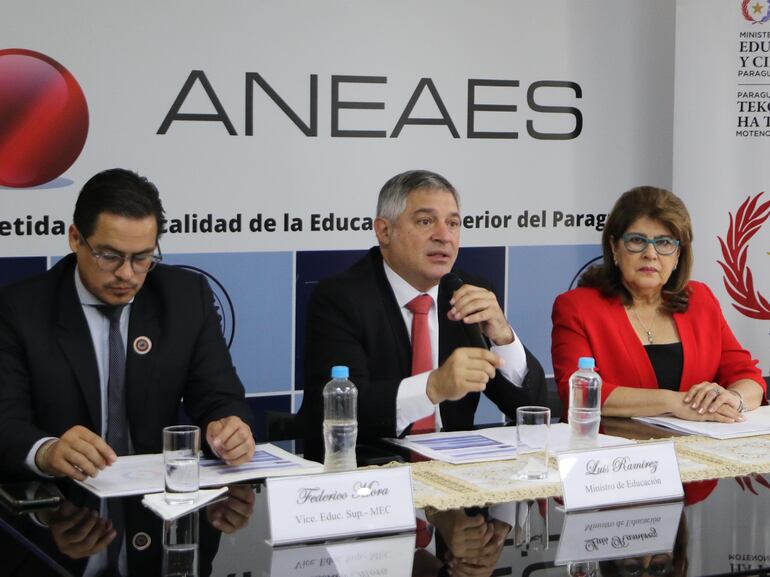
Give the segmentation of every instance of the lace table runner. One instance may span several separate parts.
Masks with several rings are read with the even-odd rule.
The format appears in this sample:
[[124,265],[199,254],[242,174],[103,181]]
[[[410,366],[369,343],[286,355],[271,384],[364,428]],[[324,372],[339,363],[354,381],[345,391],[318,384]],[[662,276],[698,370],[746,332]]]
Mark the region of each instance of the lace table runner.
[[[514,460],[456,465],[438,461],[426,461],[412,464],[413,493],[416,507],[443,510],[461,507],[482,506],[511,501],[561,496],[561,486],[556,468],[556,461],[552,458],[548,479],[541,481],[521,481],[514,475],[521,464]],[[682,481],[687,482],[741,476],[756,473],[770,473],[770,435],[720,440],[698,436],[672,437],[676,450]],[[662,439],[653,439],[648,442],[658,442]]]

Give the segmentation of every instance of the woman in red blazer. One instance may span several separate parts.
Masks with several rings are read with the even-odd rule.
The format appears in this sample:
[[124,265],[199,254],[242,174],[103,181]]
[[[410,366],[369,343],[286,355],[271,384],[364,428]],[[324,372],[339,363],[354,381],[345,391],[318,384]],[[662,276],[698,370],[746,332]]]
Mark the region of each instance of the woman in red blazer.
[[590,269],[580,278],[579,287],[558,296],[553,306],[552,357],[555,375],[566,416],[569,396],[568,378],[577,367],[578,357],[594,357],[602,380],[602,414],[610,416],[648,416],[669,413],[684,419],[730,422],[742,420],[741,412],[756,408],[763,401],[766,386],[754,359],[741,347],[726,322],[716,299],[706,285],[690,280],[692,261],[692,232],[689,214],[681,200],[669,191],[651,187],[637,187],[623,194],[613,208],[603,233],[603,264]]

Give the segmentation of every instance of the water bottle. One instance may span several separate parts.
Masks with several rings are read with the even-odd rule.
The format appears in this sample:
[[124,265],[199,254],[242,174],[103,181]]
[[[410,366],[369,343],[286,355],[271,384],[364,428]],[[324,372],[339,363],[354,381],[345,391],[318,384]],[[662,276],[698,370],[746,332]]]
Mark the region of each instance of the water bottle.
[[331,372],[332,380],[326,384],[323,391],[324,407],[323,429],[325,445],[325,457],[324,466],[326,471],[342,471],[355,469],[357,465],[355,452],[357,435],[357,398],[358,394],[356,386],[349,380],[349,370],[347,366],[334,366]]
[[594,371],[595,364],[594,357],[580,357],[578,363],[578,369],[569,378],[570,391],[569,402],[570,448],[577,449],[595,447],[598,442],[598,433],[600,422],[601,377]]

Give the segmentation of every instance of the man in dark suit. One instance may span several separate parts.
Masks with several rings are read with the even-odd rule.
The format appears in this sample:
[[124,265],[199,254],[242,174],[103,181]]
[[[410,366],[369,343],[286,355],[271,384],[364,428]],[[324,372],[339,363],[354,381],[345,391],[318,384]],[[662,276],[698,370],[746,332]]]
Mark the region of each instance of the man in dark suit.
[[[184,559],[195,564],[197,571],[190,573],[203,577],[212,573],[212,565],[219,548],[222,531],[209,521],[216,508],[223,510],[232,497],[207,506],[204,512],[196,511],[166,523],[152,511],[143,505],[141,496],[115,498],[110,501],[119,502],[123,511],[125,540],[122,562],[110,559],[110,547],[114,545],[117,534],[111,518],[104,516],[104,507],[94,495],[75,485],[62,486],[65,496],[56,508],[34,509],[7,519],[17,536],[12,536],[5,531],[0,531],[0,553],[4,561],[2,574],[19,577],[62,575],[61,568],[69,575],[160,575],[166,541],[170,537],[198,546],[197,556]],[[242,507],[242,503],[237,503],[224,512],[237,523],[247,522],[237,518],[242,514],[231,511],[235,507]],[[244,489],[253,491],[249,485],[230,486],[244,496]],[[19,534],[23,540],[29,542],[32,546],[21,546]],[[224,525],[229,532],[237,531],[238,527]]]
[[[333,365],[347,365],[359,392],[358,408],[359,442],[408,433],[416,422],[432,421],[443,430],[466,430],[472,428],[479,395],[483,391],[505,414],[514,419],[517,406],[546,403],[546,388],[543,370],[538,361],[524,348],[506,319],[495,295],[483,280],[460,274],[466,282],[450,296],[438,282],[452,270],[457,256],[461,224],[458,194],[452,185],[440,175],[426,171],[410,171],[391,178],[380,191],[375,229],[379,244],[349,270],[320,282],[311,300],[308,315],[305,360],[305,393],[301,413],[305,420],[307,458],[322,459],[323,388]],[[414,317],[409,302],[423,294],[432,298],[428,316],[432,361],[427,370],[414,370],[411,339]],[[491,349],[472,346],[463,324],[472,325],[478,323]]]
[[163,210],[156,187],[146,179],[128,170],[116,169],[100,172],[86,183],[78,198],[68,236],[71,253],[44,274],[0,290],[0,477],[21,477],[39,474],[84,479],[116,461],[116,454],[161,452],[163,427],[177,423],[181,398],[193,422],[200,426],[211,451],[230,465],[250,461],[255,446],[250,427],[251,414],[223,338],[209,285],[200,275],[158,263],[162,259],[158,242],[163,222]]

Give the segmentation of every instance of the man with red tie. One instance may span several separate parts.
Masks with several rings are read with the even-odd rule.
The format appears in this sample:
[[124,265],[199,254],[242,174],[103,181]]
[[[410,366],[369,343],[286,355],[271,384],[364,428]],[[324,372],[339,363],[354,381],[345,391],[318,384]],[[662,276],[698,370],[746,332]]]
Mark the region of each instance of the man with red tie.
[[[305,396],[301,412],[305,420],[307,458],[320,459],[323,455],[322,426],[323,409],[322,390],[332,365],[347,365],[358,390],[359,441],[439,430],[466,430],[472,428],[480,392],[484,392],[510,419],[519,405],[545,404],[547,395],[543,371],[538,361],[526,350],[507,321],[494,293],[485,281],[460,274],[466,282],[451,294],[439,281],[452,270],[458,253],[461,222],[458,191],[443,177],[430,171],[417,170],[396,175],[381,188],[374,225],[379,245],[371,249],[363,259],[344,272],[318,283],[308,311],[305,359]],[[474,347],[465,326],[478,324],[489,348]]]

